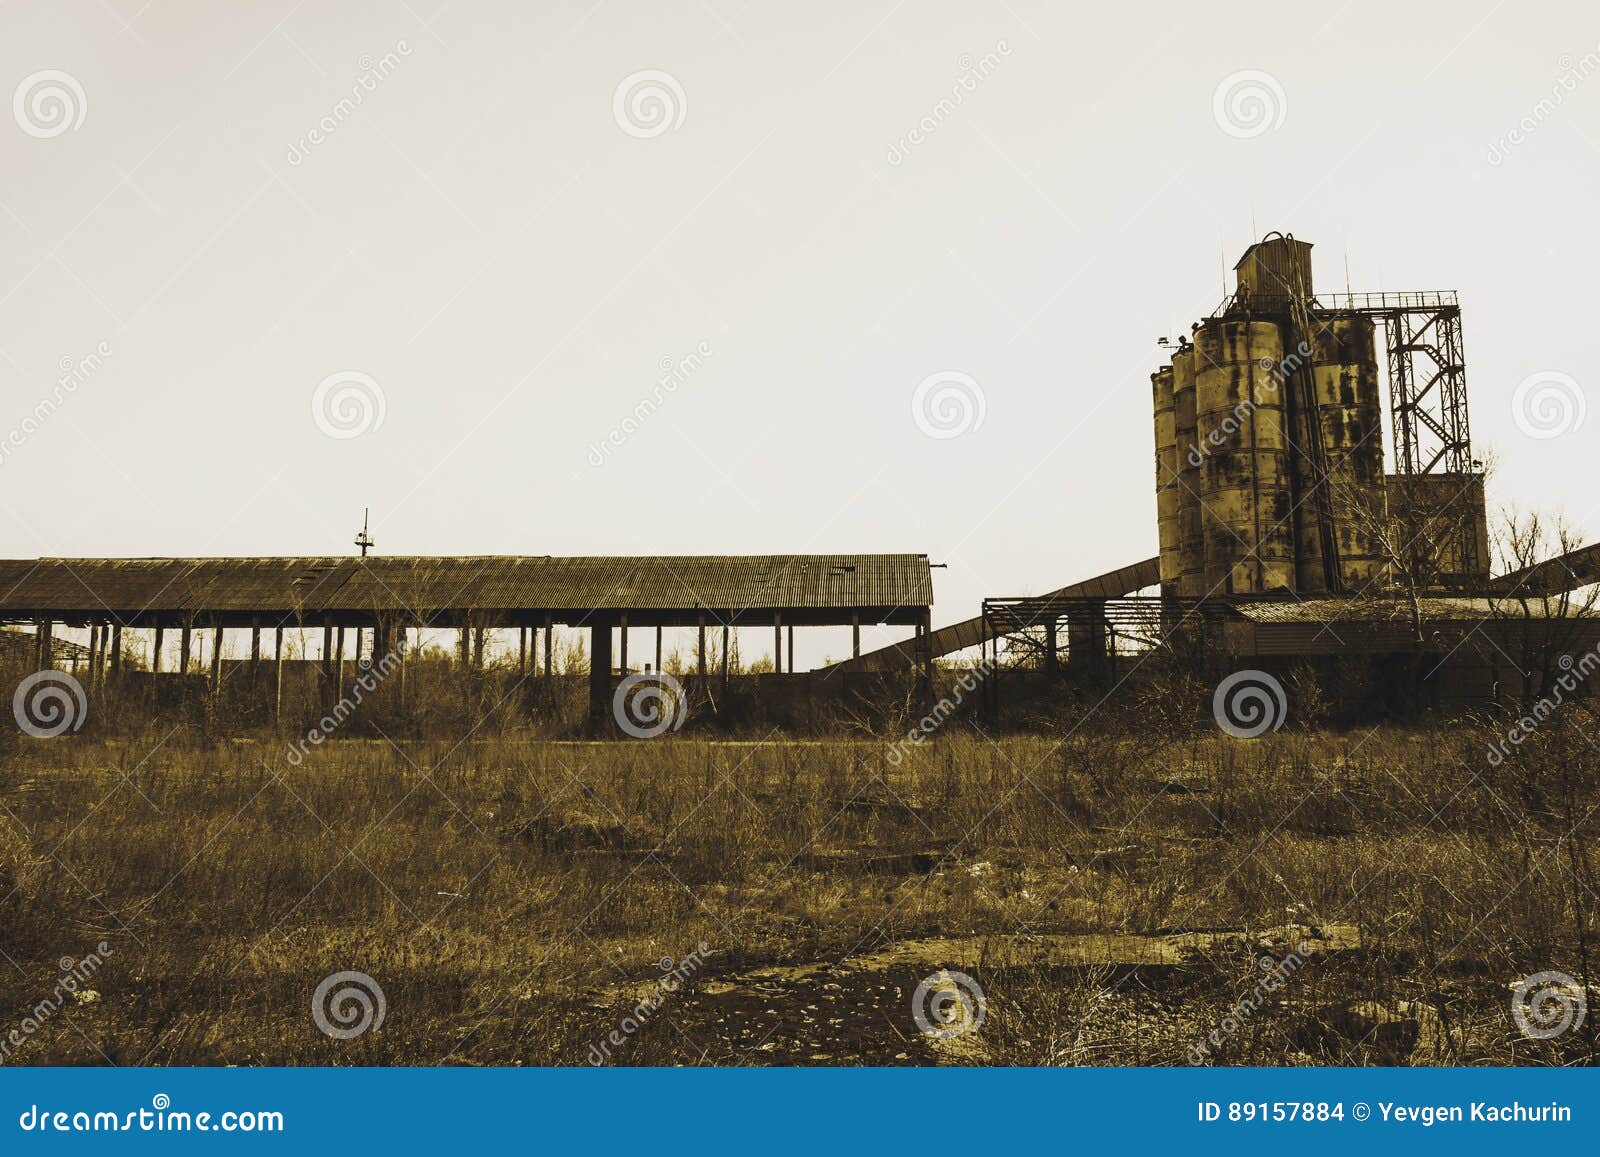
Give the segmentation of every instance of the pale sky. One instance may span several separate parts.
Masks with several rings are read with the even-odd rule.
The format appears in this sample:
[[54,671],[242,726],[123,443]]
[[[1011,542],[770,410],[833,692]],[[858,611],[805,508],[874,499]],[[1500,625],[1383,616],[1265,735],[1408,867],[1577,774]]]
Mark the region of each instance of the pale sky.
[[[350,3],[15,0],[0,7],[0,256],[0,555],[345,554],[368,505],[379,552],[486,554],[927,552],[935,563],[936,625],[974,615],[983,596],[1037,593],[1156,553],[1149,375],[1164,359],[1155,339],[1184,330],[1224,296],[1223,274],[1254,236],[1277,228],[1314,242],[1319,289],[1378,290],[1460,290],[1475,446],[1499,457],[1490,500],[1564,511],[1588,536],[1600,529],[1600,397],[1594,270],[1600,267],[1600,9],[1592,3],[1123,4],[852,2]],[[1541,374],[1598,411],[1535,439],[1513,413],[1518,383]],[[919,384],[935,374],[982,401],[982,424],[953,432],[912,414]],[[319,385],[336,374],[383,412],[313,413]],[[656,386],[663,364],[697,361],[670,392]],[[802,666],[841,644],[801,639]],[[1266,99],[1228,112],[1225,85]]]

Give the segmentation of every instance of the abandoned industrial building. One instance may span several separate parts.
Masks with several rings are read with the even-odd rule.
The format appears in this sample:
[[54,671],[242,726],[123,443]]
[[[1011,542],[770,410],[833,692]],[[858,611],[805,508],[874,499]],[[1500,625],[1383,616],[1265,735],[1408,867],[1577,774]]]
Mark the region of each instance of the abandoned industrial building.
[[[326,691],[345,686],[344,667],[394,653],[404,696],[406,656],[424,629],[458,632],[454,653],[462,668],[482,666],[486,632],[515,632],[518,677],[551,680],[556,627],[585,633],[588,715],[603,718],[618,677],[663,669],[662,629],[689,628],[697,641],[685,671],[702,690],[729,679],[730,630],[771,629],[774,674],[794,675],[794,630],[821,626],[852,627],[852,656],[809,673],[811,690],[905,672],[924,700],[933,695],[936,660],[977,649],[989,679],[984,702],[998,705],[1007,669],[1092,684],[1118,678],[1134,659],[1185,642],[1221,665],[1435,654],[1427,672],[1440,699],[1493,699],[1531,647],[1594,648],[1600,631],[1564,597],[1600,577],[1600,547],[1590,547],[1504,575],[1492,576],[1485,476],[1470,443],[1461,308],[1454,292],[1315,294],[1309,242],[1271,233],[1237,261],[1234,293],[1177,340],[1160,339],[1171,360],[1152,375],[1158,555],[1036,596],[990,596],[975,617],[932,628],[933,579],[926,554],[647,557],[369,557],[363,531],[360,557],[0,560],[0,620],[29,629],[32,665],[83,667],[89,686],[197,672],[218,693],[231,640],[248,636],[249,685],[283,718],[285,631],[312,632],[299,660]],[[862,624],[909,628],[905,640],[862,653]],[[654,648],[630,655],[630,634],[654,631]],[[25,646],[14,630],[5,634],[10,654]],[[83,642],[58,637],[58,626],[82,632]]]

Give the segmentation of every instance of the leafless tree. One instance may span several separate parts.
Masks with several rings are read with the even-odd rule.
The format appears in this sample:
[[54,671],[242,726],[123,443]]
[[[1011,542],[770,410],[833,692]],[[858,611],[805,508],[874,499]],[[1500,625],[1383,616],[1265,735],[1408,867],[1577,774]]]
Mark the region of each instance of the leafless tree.
[[1500,513],[1494,538],[1497,570],[1508,578],[1496,588],[1492,603],[1494,618],[1520,624],[1520,629],[1502,634],[1519,642],[1520,654],[1514,657],[1521,680],[1521,700],[1525,705],[1547,692],[1560,675],[1563,655],[1570,665],[1573,650],[1592,648],[1600,616],[1600,587],[1588,576],[1570,572],[1561,561],[1580,548],[1581,540],[1574,528],[1559,515],[1552,516],[1506,508]]

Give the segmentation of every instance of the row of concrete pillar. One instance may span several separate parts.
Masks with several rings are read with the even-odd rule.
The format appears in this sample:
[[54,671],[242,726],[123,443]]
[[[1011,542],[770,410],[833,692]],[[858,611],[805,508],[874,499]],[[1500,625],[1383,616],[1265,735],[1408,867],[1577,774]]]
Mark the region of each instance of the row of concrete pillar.
[[[629,623],[625,612],[610,620],[590,622],[590,707],[597,714],[608,712],[614,670],[612,632],[617,631],[618,666],[625,675],[629,669]],[[207,677],[212,695],[220,694],[224,626],[184,623],[176,627],[153,626],[150,671],[161,674],[168,629],[179,631],[178,673],[192,672],[196,631],[212,634]],[[91,687],[123,670],[123,626],[119,622],[91,623],[87,660]],[[382,624],[357,630],[354,658],[360,663],[364,638],[370,632],[369,661],[375,663],[395,650],[402,702],[405,690],[405,656],[410,628]],[[540,658],[540,626],[518,627],[518,672],[551,678],[554,672],[554,622],[547,616],[543,629],[543,662]],[[346,627],[324,621],[321,662],[326,686],[344,686]],[[269,630],[273,636],[274,720],[281,718],[284,626],[250,625],[250,663],[262,664],[262,633]],[[773,613],[774,670],[794,673],[794,623],[785,624],[781,613]],[[463,666],[482,666],[485,632],[492,628],[469,625],[459,628],[458,656]],[[55,620],[43,618],[36,621],[35,668],[53,666]],[[696,676],[704,683],[707,679],[707,616],[702,615],[697,625]],[[729,678],[730,615],[716,618],[721,631],[721,678],[725,689]],[[654,670],[662,670],[663,627],[655,626]],[[931,660],[925,645],[919,648],[919,666],[925,678],[931,680]],[[860,619],[852,616],[852,655],[860,656]],[[929,638],[927,615],[915,628],[918,641]]]

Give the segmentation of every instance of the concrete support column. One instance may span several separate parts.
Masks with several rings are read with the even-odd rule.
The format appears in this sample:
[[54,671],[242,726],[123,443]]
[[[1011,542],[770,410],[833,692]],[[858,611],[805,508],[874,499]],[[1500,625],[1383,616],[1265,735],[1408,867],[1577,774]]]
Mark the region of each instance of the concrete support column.
[[221,664],[224,636],[224,628],[219,625],[214,628],[213,635],[213,646],[210,667],[210,687],[211,693],[214,697],[220,695],[221,677]]
[[397,628],[395,647],[395,653],[397,662],[398,690],[398,699],[400,707],[404,710],[407,693],[408,669],[408,658],[407,654],[409,629],[402,625]]
[[1075,676],[1093,680],[1102,678],[1105,672],[1107,655],[1107,629],[1104,600],[1096,600],[1068,620],[1068,669]]
[[917,626],[917,644],[916,649],[919,666],[919,697],[930,713],[934,706],[934,666],[931,639],[931,610],[924,608]]
[[593,624],[590,629],[590,666],[588,715],[593,720],[605,719],[610,713],[611,682],[611,637],[612,625],[608,622]]
[[278,626],[275,630],[274,651],[274,703],[273,718],[275,727],[281,726],[282,710],[283,680],[283,640],[284,630],[282,626]]

